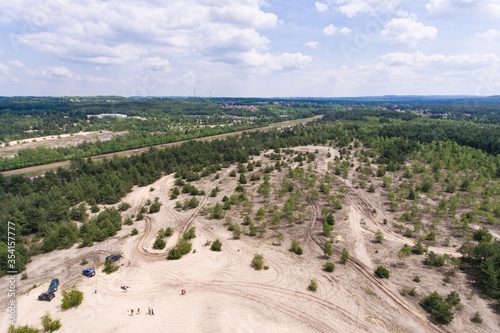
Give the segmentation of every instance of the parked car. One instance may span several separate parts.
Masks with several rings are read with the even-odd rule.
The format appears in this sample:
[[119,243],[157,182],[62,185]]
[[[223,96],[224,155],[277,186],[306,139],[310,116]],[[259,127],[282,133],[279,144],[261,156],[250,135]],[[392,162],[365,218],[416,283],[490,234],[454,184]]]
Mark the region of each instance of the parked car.
[[107,260],[117,261],[123,258],[123,255],[119,254],[114,254],[107,256],[106,259]]
[[55,296],[54,292],[52,291],[48,291],[43,293],[38,296],[38,300],[43,301],[51,301]]
[[88,277],[93,277],[95,275],[95,271],[94,268],[90,267],[85,269],[82,271],[82,274]]
[[54,292],[58,290],[59,280],[56,278],[55,278],[51,280],[48,291],[50,291]]

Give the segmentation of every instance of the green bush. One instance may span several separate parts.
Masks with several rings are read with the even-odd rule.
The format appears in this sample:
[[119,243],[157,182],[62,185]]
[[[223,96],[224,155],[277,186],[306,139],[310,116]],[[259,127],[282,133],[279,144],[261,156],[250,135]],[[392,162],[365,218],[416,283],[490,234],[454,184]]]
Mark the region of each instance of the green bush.
[[28,325],[18,326],[10,325],[8,329],[7,333],[39,333],[40,331],[36,328],[32,326]]
[[183,239],[186,240],[194,239],[196,236],[196,229],[197,228],[193,227],[191,228],[183,234]]
[[181,240],[177,245],[176,247],[177,247],[182,255],[188,254],[190,251],[191,253],[192,245],[189,241],[185,240]]
[[217,240],[212,243],[210,248],[212,252],[213,251],[220,252],[222,248],[222,244],[218,238]]
[[129,209],[132,206],[129,203],[125,202],[121,202],[118,206],[118,210],[122,212],[123,212]]
[[335,264],[331,262],[326,262],[324,266],[325,271],[329,272],[333,272],[335,268]]
[[164,249],[166,245],[166,243],[159,235],[155,240],[153,244],[153,249],[160,250]]
[[41,317],[42,326],[44,330],[44,332],[54,332],[60,329],[61,327],[61,323],[59,319],[53,320],[50,315],[47,311],[44,316]]
[[477,311],[471,319],[470,318],[471,322],[480,324],[481,322],[482,324],[483,320],[481,314],[478,312]]
[[308,286],[308,290],[312,291],[316,291],[318,287],[317,282],[315,279],[311,279],[309,284]]
[[378,266],[375,271],[375,275],[380,278],[387,278],[387,280],[390,276],[390,274],[388,270],[383,266]]
[[263,267],[263,260],[264,260],[262,255],[260,254],[255,254],[253,260],[252,258],[251,266],[256,270],[261,270]]
[[291,247],[290,246],[290,251],[296,253],[297,255],[301,255],[303,252],[302,248],[300,246],[298,241],[296,240],[292,240]]
[[177,260],[181,258],[182,256],[182,254],[178,248],[172,248],[174,249],[169,250],[167,258],[167,260]]
[[158,213],[160,210],[162,204],[159,202],[155,202],[152,204],[151,205],[149,209],[149,212],[147,213],[151,214]]
[[138,231],[135,227],[133,230],[132,228],[131,235],[133,236],[138,234]]
[[413,281],[417,283],[419,283],[421,281],[419,276],[418,275],[414,277]]
[[430,294],[426,297],[420,302],[421,306],[428,312],[430,312],[438,323],[445,324],[449,324],[453,320],[454,314],[451,310],[452,306],[444,300],[438,293],[434,291],[434,292]]
[[436,267],[440,267],[444,265],[448,260],[451,257],[447,254],[445,254],[441,255],[437,254],[432,251],[430,251],[430,252],[426,254],[426,256],[424,260],[424,264],[427,265]]
[[346,264],[349,259],[349,253],[347,249],[345,248],[343,248],[341,257],[340,258],[341,263]]
[[76,289],[76,286],[73,286],[70,290],[66,290],[62,292],[62,303],[61,308],[64,310],[74,307],[78,306],[82,303],[84,296],[83,292]]
[[454,306],[456,306],[460,304],[461,300],[458,292],[456,291],[451,291],[448,295],[446,299],[446,302],[451,305]]
[[133,224],[133,220],[131,218],[127,218],[123,223],[125,225],[131,225]]
[[112,260],[106,260],[104,264],[103,271],[104,273],[109,274],[110,274],[118,270],[119,268],[119,266],[115,264]]
[[167,227],[164,232],[164,236],[168,237],[172,235],[173,233],[173,229],[171,227]]

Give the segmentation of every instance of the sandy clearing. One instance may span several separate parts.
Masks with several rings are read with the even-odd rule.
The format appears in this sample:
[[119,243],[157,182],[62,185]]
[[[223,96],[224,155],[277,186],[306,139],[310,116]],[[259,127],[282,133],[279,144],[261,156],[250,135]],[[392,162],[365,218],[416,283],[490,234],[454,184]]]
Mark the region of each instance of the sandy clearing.
[[[418,267],[418,257],[413,257],[406,263],[407,269],[391,268],[391,279],[382,281],[373,276],[373,265],[394,255],[400,243],[388,237],[382,251],[375,255],[374,249],[379,247],[370,242],[378,220],[367,214],[376,203],[370,201],[366,208],[362,201],[352,201],[356,196],[347,195],[342,213],[348,215],[346,220],[337,220],[335,231],[344,241],[335,244],[335,254],[331,259],[337,266],[333,273],[323,272],[321,223],[314,222],[320,203],[312,201],[310,209],[313,213],[309,221],[300,225],[285,227],[285,239],[282,246],[273,246],[273,232],[268,231],[262,239],[243,235],[241,240],[235,240],[224,224],[224,220],[211,220],[200,214],[201,210],[175,211],[175,201],[168,199],[173,183],[173,176],[165,176],[147,187],[137,187],[122,200],[133,205],[123,216],[135,215],[146,201],[159,197],[163,205],[160,212],[130,226],[124,226],[117,236],[88,248],[73,248],[38,256],[27,266],[28,280],[18,281],[18,323],[39,325],[39,318],[48,310],[54,318],[60,318],[63,325],[61,332],[196,332],[388,332],[463,332],[472,326],[466,321],[468,313],[461,315],[448,327],[436,326],[429,322],[427,315],[414,300],[400,295],[400,286],[408,284],[416,273],[410,266]],[[55,276],[60,277],[62,291],[75,283],[86,295],[80,308],[60,311],[60,291],[51,303],[37,302],[36,296],[46,289],[50,279]],[[197,199],[205,206],[211,206],[233,192],[238,179],[226,176],[233,167],[222,171],[220,179],[207,178],[195,183],[196,187],[205,190],[206,195]],[[177,261],[165,261],[166,252],[189,226],[196,226],[197,236],[193,241],[194,252]],[[498,328],[498,316],[491,313],[486,302],[477,297],[462,300],[466,309],[479,308],[486,322],[474,329],[477,333],[490,332]],[[125,257],[119,270],[111,275],[102,274],[100,265],[107,253],[123,253]],[[429,269],[418,288],[421,293],[438,287],[441,292],[449,292],[451,286],[442,287],[439,283],[439,272]],[[172,226],[177,233],[167,240],[167,249],[160,251],[151,250],[151,245],[157,230]],[[97,275],[92,278],[82,277],[79,262],[86,257],[90,266],[97,265]],[[261,253],[269,270],[255,271],[249,266],[254,253]],[[291,240],[300,235],[305,254],[298,256],[287,250]],[[350,250],[351,258],[347,265],[338,263],[339,251],[345,246]],[[223,251],[219,253],[210,251],[207,242],[219,239],[223,242]],[[457,285],[462,296],[472,292],[457,274]],[[318,290],[314,292],[306,290],[311,278],[318,281]],[[0,331],[6,328],[6,313],[3,307],[0,316]],[[209,190],[217,185],[222,191],[214,198],[208,196]],[[240,212],[234,211],[232,217],[233,221],[241,222]],[[129,310],[140,308],[141,314],[131,316]],[[130,286],[126,293],[119,288],[122,282]],[[154,308],[155,316],[146,315],[148,306]],[[140,231],[138,236],[128,236],[134,227]],[[314,149],[326,154],[326,147],[306,147]],[[282,175],[275,172],[271,175],[279,182]],[[187,288],[187,295],[180,296],[180,288]],[[328,170],[325,166],[317,165],[317,170]],[[245,185],[248,191],[258,183]],[[190,197],[182,194],[180,200]],[[328,163],[326,158],[319,164]],[[367,224],[359,223],[362,218]],[[5,288],[3,283],[0,292]]]

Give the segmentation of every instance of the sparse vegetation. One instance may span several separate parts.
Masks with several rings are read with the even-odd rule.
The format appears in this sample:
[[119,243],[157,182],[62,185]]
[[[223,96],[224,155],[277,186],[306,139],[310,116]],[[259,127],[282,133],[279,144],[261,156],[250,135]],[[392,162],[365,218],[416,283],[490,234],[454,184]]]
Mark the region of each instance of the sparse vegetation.
[[349,259],[349,253],[347,249],[345,248],[343,248],[342,253],[340,258],[340,262],[343,264],[346,264]]
[[54,332],[60,329],[62,325],[59,319],[54,319],[53,320],[48,311],[41,317],[41,321],[44,332]]
[[389,273],[388,269],[383,266],[379,265],[376,269],[375,271],[375,275],[380,278],[384,278],[388,279],[390,277],[390,273]]
[[118,270],[119,268],[119,266],[118,265],[113,262],[115,261],[110,260],[106,260],[104,263],[103,272],[107,274],[110,274]]
[[296,240],[292,240],[291,244],[290,251],[293,252],[298,255],[302,255],[303,253],[303,251],[298,241]]
[[222,249],[222,244],[220,240],[218,239],[216,240],[212,243],[210,248],[212,252],[213,251],[220,252]]
[[61,308],[64,310],[70,309],[70,308],[79,306],[83,301],[84,297],[84,296],[83,292],[77,289],[76,286],[71,286],[73,287],[69,290],[64,290],[62,293],[62,303]]
[[326,262],[324,266],[324,270],[328,272],[333,272],[335,268],[335,264],[332,262]]
[[315,279],[311,279],[309,284],[308,286],[308,290],[312,291],[316,291],[318,287],[317,281]]
[[263,267],[264,259],[262,255],[260,254],[255,254],[252,260],[251,265],[255,270],[261,270]]

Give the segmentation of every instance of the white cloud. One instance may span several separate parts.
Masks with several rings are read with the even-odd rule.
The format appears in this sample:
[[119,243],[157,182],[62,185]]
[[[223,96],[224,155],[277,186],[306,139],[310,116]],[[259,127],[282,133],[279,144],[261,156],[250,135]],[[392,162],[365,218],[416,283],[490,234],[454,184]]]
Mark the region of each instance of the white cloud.
[[332,24],[331,24],[329,25],[323,29],[323,31],[324,35],[328,35],[327,36],[335,34],[335,32],[339,29],[336,27]]
[[303,66],[311,61],[313,59],[310,56],[299,53],[287,53],[287,52],[277,55],[267,53],[263,54],[258,53],[254,50],[253,50],[243,55],[243,62],[249,65],[260,68],[264,74],[270,71],[290,71],[302,69]]
[[141,59],[151,53],[162,56],[200,54],[216,61],[226,61],[231,62],[238,58],[238,54],[245,53],[251,50],[267,51],[271,41],[256,30],[278,26],[280,22],[274,13],[263,11],[260,6],[265,6],[264,2],[257,0],[234,1],[228,0],[213,1],[201,0],[192,0],[188,3],[184,0],[171,0],[166,4],[153,0],[138,1],[132,0],[117,0],[99,1],[95,0],[51,1],[41,6],[37,0],[20,0],[12,4],[0,4],[0,12],[4,9],[6,14],[1,15],[3,21],[28,22],[28,28],[17,34],[16,40],[19,44],[56,56],[64,60],[104,65],[125,63]]
[[315,2],[315,7],[318,12],[324,12],[328,11],[329,7],[328,9],[328,4],[320,2]]
[[316,41],[309,41],[311,42],[307,42],[303,45],[305,46],[312,49],[317,50],[318,48],[319,43]]
[[481,33],[476,33],[475,35],[478,37],[487,39],[492,41],[498,38],[500,38],[500,31],[499,31],[495,29],[490,29],[486,31]]
[[149,58],[145,59],[142,63],[142,67],[147,70],[155,71],[160,72],[168,72],[170,69],[170,62],[166,59],[164,59],[160,57],[152,57],[154,58]]
[[338,5],[337,9],[346,16],[351,18],[359,14],[364,13],[374,13],[378,11],[392,11],[396,9],[400,2],[400,0],[330,0],[329,3],[334,3]]
[[386,54],[380,57],[384,63],[388,65],[401,66],[399,65],[410,66],[416,66],[433,64],[441,66],[454,66],[458,69],[469,70],[474,67],[479,68],[500,63],[500,57],[493,53],[479,54],[463,54],[447,55],[437,54],[427,55],[419,51],[416,51],[412,53],[396,52]]
[[347,27],[342,27],[339,31],[339,33],[346,34],[348,34],[352,32],[352,30]]
[[42,74],[49,77],[56,78],[69,78],[73,77],[71,71],[67,68],[63,66],[58,66],[60,67],[49,67],[42,71]]
[[476,14],[496,17],[500,17],[500,1],[496,0],[430,0],[425,6],[426,9],[430,14],[435,15],[451,17],[477,15]]
[[4,75],[7,75],[9,72],[9,68],[5,65],[1,63],[0,64],[0,73]]
[[410,18],[398,18],[392,20],[386,24],[383,31],[381,31],[381,36],[395,43],[407,44],[411,46],[415,46],[417,42],[426,39],[434,39],[437,37],[438,29],[432,26],[427,26]]

